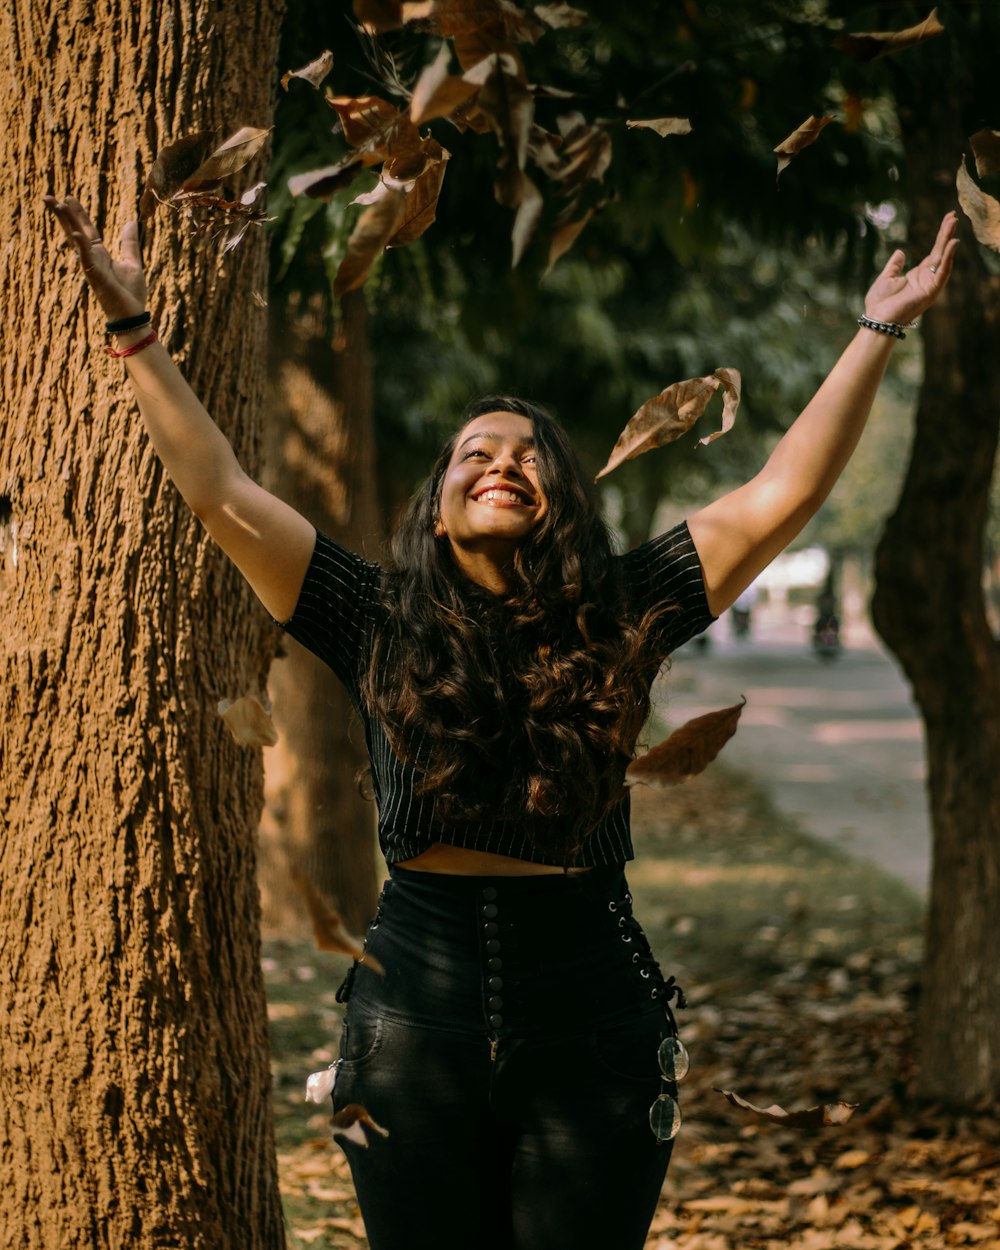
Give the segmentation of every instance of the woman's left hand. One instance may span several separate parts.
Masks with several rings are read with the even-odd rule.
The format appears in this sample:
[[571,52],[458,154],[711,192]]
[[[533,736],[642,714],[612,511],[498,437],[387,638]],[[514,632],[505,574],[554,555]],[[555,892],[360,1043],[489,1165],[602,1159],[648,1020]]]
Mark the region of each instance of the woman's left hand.
[[865,312],[868,317],[883,322],[905,324],[914,320],[933,304],[943,290],[951,271],[954,253],[959,241],[953,237],[958,221],[957,214],[949,212],[943,219],[933,246],[928,256],[908,271],[904,272],[905,257],[902,250],[895,251],[867,294],[865,302]]

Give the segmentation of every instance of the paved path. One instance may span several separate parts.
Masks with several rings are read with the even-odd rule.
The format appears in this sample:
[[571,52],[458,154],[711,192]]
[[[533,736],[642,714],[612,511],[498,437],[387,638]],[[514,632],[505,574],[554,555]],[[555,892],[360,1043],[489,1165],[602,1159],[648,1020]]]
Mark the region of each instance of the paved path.
[[848,645],[836,660],[825,664],[809,651],[807,629],[788,620],[756,619],[750,641],[733,641],[726,616],[712,627],[710,645],[704,652],[689,645],[674,656],[671,673],[657,689],[661,712],[673,728],[695,715],[748,698],[739,729],[720,757],[753,774],[769,790],[778,807],[799,819],[806,831],[831,841],[856,857],[871,859],[925,897],[928,889],[930,834],[924,784],[925,770],[922,723],[916,714],[905,679],[868,630],[859,626],[847,635]]

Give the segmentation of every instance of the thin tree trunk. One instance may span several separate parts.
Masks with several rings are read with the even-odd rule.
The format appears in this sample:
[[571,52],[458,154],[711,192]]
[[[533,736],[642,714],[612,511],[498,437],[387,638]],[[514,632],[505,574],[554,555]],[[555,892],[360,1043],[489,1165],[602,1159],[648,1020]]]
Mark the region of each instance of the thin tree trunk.
[[[1000,906],[1000,651],[988,625],[983,592],[983,536],[1000,420],[1000,358],[995,351],[1000,320],[1000,280],[986,274],[970,231],[964,229],[950,288],[923,322],[925,371],[908,474],[898,506],[887,524],[876,559],[875,625],[904,667],[925,720],[933,843],[933,865],[921,1005],[919,1095],[961,1107],[1000,1095],[1000,963],[996,956],[996,922]],[[915,190],[912,253],[923,255],[944,212],[955,205],[954,170],[941,168],[942,154],[960,153],[964,136],[955,103],[943,92],[929,93],[918,109],[901,110],[911,183]]]
[[[168,483],[142,429],[119,364],[102,355],[103,321],[53,223],[43,221],[42,194],[73,192],[92,210],[114,252],[156,150],[189,131],[270,124],[280,4],[73,2],[5,0],[0,29],[6,64],[0,149],[5,178],[0,219],[14,230],[0,248],[2,315],[0,678],[0,1245],[6,1248],[182,1247],[186,1250],[277,1250],[284,1242],[273,1145],[267,1024],[259,957],[259,915],[253,834],[262,799],[260,752],[235,746],[216,713],[219,699],[261,692],[274,644],[266,615]],[[265,249],[257,233],[219,265],[217,243],[188,237],[181,219],[161,208],[144,235],[154,324],[251,472],[258,456],[264,324],[251,295],[266,284]]]
[[[300,874],[337,906],[348,929],[362,933],[375,910],[376,874],[373,803],[362,798],[355,775],[368,765],[363,730],[338,679],[294,640],[286,639],[269,681],[280,743],[266,752],[267,806],[261,826],[261,880],[266,931],[309,936],[295,879]],[[266,480],[268,487],[289,501],[336,541],[373,559],[378,558],[378,513],[374,478],[371,369],[365,296],[361,291],[345,297],[338,332],[331,342],[321,301],[302,310],[289,307],[277,321],[272,334]]]

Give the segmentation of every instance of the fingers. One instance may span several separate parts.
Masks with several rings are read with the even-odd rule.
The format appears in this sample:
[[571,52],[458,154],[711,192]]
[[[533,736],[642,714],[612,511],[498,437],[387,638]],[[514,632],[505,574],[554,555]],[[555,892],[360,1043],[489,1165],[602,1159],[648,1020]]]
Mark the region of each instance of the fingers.
[[947,263],[949,273],[951,261],[957,242],[953,237],[957,226],[958,219],[956,213],[950,211],[943,218],[934,243],[928,256],[923,263],[929,268],[932,274],[939,276],[945,274],[945,266]]
[[129,262],[141,269],[142,265],[141,249],[137,222],[133,220],[126,223],[121,230],[122,251],[123,257]]
[[905,254],[901,249],[897,249],[892,253],[882,271],[880,277],[896,278],[902,274],[905,263]]

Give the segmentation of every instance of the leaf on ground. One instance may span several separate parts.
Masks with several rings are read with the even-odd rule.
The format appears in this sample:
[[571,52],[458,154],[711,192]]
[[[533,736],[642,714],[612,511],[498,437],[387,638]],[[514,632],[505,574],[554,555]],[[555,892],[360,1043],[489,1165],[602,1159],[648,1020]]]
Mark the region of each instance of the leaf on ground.
[[214,131],[198,131],[185,136],[166,146],[158,153],[147,177],[140,203],[139,213],[142,220],[147,220],[160,202],[170,199],[183,184],[202,164],[211,150],[214,139]]
[[222,699],[217,706],[218,711],[236,742],[242,745],[252,746],[275,745],[279,738],[269,713],[259,699],[253,696],[244,696],[235,700]]
[[334,59],[332,51],[326,50],[319,57],[300,69],[293,71],[287,71],[281,78],[281,86],[287,93],[289,81],[296,78],[302,79],[310,83],[314,88],[318,89],[321,83],[333,67]]
[[666,739],[629,765],[626,771],[625,782],[627,786],[639,784],[677,784],[703,771],[716,757],[736,732],[740,716],[746,701],[745,696],[741,703],[693,718],[675,731]]
[[565,3],[535,5],[534,14],[553,29],[583,26],[589,19],[589,13]]
[[863,62],[894,54],[945,32],[945,28],[938,19],[938,11],[936,6],[923,21],[903,30],[892,32],[870,32],[848,33],[836,37],[833,41],[833,46],[852,58]]
[[346,253],[337,271],[334,283],[334,297],[338,298],[364,285],[375,262],[399,227],[404,213],[406,196],[401,191],[391,190],[384,197],[366,209],[358,220],[348,240]]
[[987,177],[1000,171],[1000,131],[984,128],[972,135],[969,140],[975,158],[977,173],[980,177]]
[[389,1131],[375,1122],[365,1107],[359,1104],[349,1104],[331,1118],[331,1129],[334,1140],[347,1140],[363,1147],[369,1146],[369,1140],[362,1125],[385,1138],[389,1135]]
[[689,119],[676,117],[666,117],[654,119],[626,120],[627,129],[650,129],[662,137],[667,137],[673,135],[684,135],[692,132],[692,127]]
[[810,117],[773,149],[778,158],[776,178],[780,176],[793,157],[806,147],[814,143],[827,124],[834,120],[832,116]]
[[764,1119],[790,1127],[813,1128],[844,1125],[851,1119],[858,1105],[842,1102],[820,1105],[797,1111],[789,1112],[776,1104],[766,1108],[759,1107],[732,1091],[720,1088],[715,1091],[724,1096],[732,1105],[747,1110]]
[[271,128],[263,129],[243,127],[227,139],[207,157],[204,161],[182,184],[182,190],[190,192],[206,191],[221,184],[225,179],[245,166],[254,158],[263,146],[271,132]]
[[959,204],[971,222],[974,235],[979,242],[995,251],[1000,251],[1000,202],[983,192],[973,180],[966,167],[964,154],[956,178]]
[[736,369],[719,368],[711,375],[674,383],[644,403],[631,418],[619,437],[606,464],[596,476],[596,481],[625,462],[675,440],[688,431],[701,416],[715,392],[722,386],[725,391],[728,410],[724,416],[723,429],[711,437],[717,437],[731,427],[739,401],[740,375]]
[[437,58],[422,71],[414,87],[410,102],[409,115],[412,122],[418,126],[430,120],[447,116],[467,100],[478,90],[478,86],[466,78],[450,75],[449,67],[451,53],[448,43],[443,43]]

